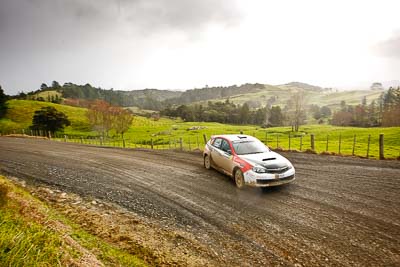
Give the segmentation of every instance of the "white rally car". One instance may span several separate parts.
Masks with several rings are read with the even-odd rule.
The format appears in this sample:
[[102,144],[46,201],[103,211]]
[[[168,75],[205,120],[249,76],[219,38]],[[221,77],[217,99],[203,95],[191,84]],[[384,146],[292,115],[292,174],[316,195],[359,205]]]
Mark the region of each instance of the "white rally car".
[[295,180],[295,170],[292,164],[284,157],[272,151],[258,139],[254,137],[246,135],[218,135],[212,137],[207,143],[203,153],[204,161],[204,165],[206,169],[214,168],[221,172],[233,177],[238,188],[242,188],[246,185],[261,187],[275,186],[289,183]]

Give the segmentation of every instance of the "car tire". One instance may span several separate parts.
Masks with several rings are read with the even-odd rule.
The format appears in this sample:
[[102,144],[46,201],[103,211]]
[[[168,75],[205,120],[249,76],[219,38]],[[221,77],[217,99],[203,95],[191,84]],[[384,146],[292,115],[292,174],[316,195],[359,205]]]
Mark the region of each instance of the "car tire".
[[211,169],[211,159],[209,155],[205,155],[204,158],[204,167],[207,169]]
[[245,185],[245,183],[243,173],[240,169],[237,169],[234,174],[234,179],[236,186],[238,189],[242,189]]

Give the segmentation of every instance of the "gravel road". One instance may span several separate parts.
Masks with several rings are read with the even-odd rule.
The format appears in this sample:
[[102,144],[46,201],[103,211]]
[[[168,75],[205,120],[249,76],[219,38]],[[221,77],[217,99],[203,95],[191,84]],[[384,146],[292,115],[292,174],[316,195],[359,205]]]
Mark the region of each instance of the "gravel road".
[[282,153],[296,166],[297,180],[290,185],[263,190],[256,188],[237,189],[229,178],[213,170],[205,171],[200,153],[182,153],[170,151],[157,151],[105,148],[49,141],[0,137],[0,171],[35,183],[43,183],[84,196],[89,196],[120,205],[150,220],[156,221],[163,227],[177,229],[188,232],[212,252],[214,263],[233,266],[400,266],[400,162],[369,160],[345,157],[325,156],[297,153]]

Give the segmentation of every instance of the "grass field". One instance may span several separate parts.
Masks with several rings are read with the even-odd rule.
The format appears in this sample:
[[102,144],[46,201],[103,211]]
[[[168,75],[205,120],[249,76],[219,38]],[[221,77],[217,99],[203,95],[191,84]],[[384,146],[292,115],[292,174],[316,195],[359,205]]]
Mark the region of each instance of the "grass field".
[[98,259],[106,266],[147,266],[144,262],[137,257],[115,247],[81,229],[80,227],[59,214],[49,206],[35,198],[28,192],[12,183],[0,175],[0,266],[84,266],[85,261],[81,261],[88,255],[88,251]]
[[[179,141],[181,137],[184,149],[202,149],[204,145],[203,134],[208,138],[212,135],[228,133],[236,134],[241,132],[256,136],[272,148],[278,148],[289,149],[289,134],[291,135],[290,144],[290,150],[300,150],[300,143],[302,143],[301,150],[304,151],[310,148],[311,133],[315,135],[315,150],[319,153],[327,151],[339,154],[339,135],[341,139],[340,154],[351,155],[353,151],[353,144],[354,136],[356,134],[355,155],[366,156],[367,152],[368,136],[370,135],[370,142],[369,157],[376,158],[380,155],[378,146],[379,134],[384,134],[386,158],[396,158],[400,156],[400,127],[380,128],[337,127],[328,125],[309,125],[301,126],[299,132],[293,134],[290,127],[280,127],[264,129],[253,125],[233,125],[217,123],[199,122],[184,122],[178,119],[162,118],[158,121],[135,115],[131,128],[125,134],[126,146],[133,147],[142,146],[149,147],[152,139],[155,148],[179,148]],[[0,120],[0,131],[7,132],[7,125],[11,124],[15,133],[21,133],[21,129],[27,129],[31,122],[34,111],[44,106],[52,106],[67,114],[73,124],[65,129],[65,133],[72,141],[99,144],[100,140],[96,141],[97,133],[91,130],[85,115],[86,109],[43,102],[31,101],[13,100],[9,102],[10,109],[5,119]],[[104,140],[103,145],[109,145],[122,146],[122,139],[111,130],[109,140]],[[326,144],[327,137],[329,139],[328,150]],[[81,141],[80,136],[88,140]]]

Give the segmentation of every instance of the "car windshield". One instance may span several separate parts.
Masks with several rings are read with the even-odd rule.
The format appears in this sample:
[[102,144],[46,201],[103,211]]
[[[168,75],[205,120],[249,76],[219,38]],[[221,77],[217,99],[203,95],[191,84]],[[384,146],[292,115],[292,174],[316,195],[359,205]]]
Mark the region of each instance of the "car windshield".
[[233,142],[233,147],[236,153],[236,154],[240,155],[251,154],[260,153],[269,152],[269,150],[262,142],[257,140],[258,141],[249,141]]

